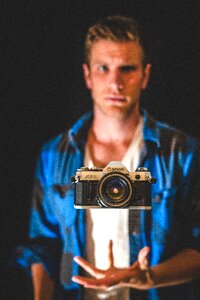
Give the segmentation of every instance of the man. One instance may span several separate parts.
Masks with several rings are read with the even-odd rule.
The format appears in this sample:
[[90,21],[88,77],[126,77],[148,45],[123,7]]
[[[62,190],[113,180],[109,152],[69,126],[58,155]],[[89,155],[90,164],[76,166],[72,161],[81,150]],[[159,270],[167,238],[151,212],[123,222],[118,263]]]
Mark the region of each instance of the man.
[[[37,167],[30,227],[30,244],[19,249],[18,263],[31,268],[34,290],[34,299],[53,299],[53,294],[57,283],[61,285],[65,299],[133,299],[198,299],[199,293],[198,279],[200,275],[200,203],[199,199],[200,185],[199,143],[189,136],[162,123],[154,121],[145,111],[141,111],[140,106],[141,92],[146,89],[149,79],[151,67],[135,22],[129,18],[117,16],[103,19],[89,29],[86,39],[86,55],[83,67],[85,80],[93,100],[93,113],[84,116],[68,131],[48,143],[43,147]],[[139,166],[146,167],[157,179],[157,183],[152,186],[152,212],[124,209],[75,210],[74,205],[74,193],[70,178],[82,165],[104,167],[113,160],[122,162],[131,172]],[[95,278],[80,276],[84,269]],[[82,289],[80,294],[80,284],[93,289]]]

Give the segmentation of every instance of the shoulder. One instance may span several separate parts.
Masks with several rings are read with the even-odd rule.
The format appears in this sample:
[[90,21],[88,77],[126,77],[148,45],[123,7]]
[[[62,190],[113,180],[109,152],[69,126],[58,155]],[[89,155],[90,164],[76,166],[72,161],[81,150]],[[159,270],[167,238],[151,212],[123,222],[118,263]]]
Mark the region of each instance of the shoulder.
[[173,150],[178,149],[184,151],[189,151],[193,149],[199,149],[200,144],[198,140],[194,137],[183,131],[175,127],[170,125],[167,123],[156,120],[146,113],[145,120],[145,137],[149,140],[157,143],[158,147],[161,149],[169,149]]
[[62,160],[63,156],[63,155],[67,155],[67,153],[71,152],[75,153],[80,144],[86,139],[88,128],[92,118],[92,114],[91,113],[87,113],[80,117],[69,129],[65,129],[65,131],[44,143],[41,149],[41,155],[44,157],[48,157],[48,159],[52,159],[55,160],[61,158]]
[[160,135],[160,142],[161,148],[165,147],[169,147],[174,150],[191,151],[199,149],[200,144],[198,140],[194,137],[183,131],[166,123],[161,122],[157,122],[157,125],[159,129]]
[[63,142],[64,140],[66,145],[67,144],[68,136],[68,131],[65,132],[60,134],[46,141],[42,146],[39,153],[36,168],[37,166],[36,171],[38,170],[42,170],[43,174],[46,176],[52,173],[52,170],[54,170],[56,165],[60,165],[60,164],[63,160],[63,155],[61,151],[60,150],[60,145],[64,143]]
[[49,155],[54,154],[52,155],[58,154],[60,153],[62,148],[67,147],[69,138],[68,137],[68,130],[64,131],[66,132],[61,133],[58,135],[48,140],[42,145],[41,150],[41,154],[44,155]]
[[170,125],[166,123],[155,120],[152,117],[148,116],[148,121],[146,125],[146,137],[148,138],[147,143],[147,148],[150,152],[154,158],[160,159],[159,162],[161,161],[164,167],[170,172],[175,172],[182,178],[189,174],[198,174],[200,167],[200,144],[198,140],[194,137],[185,132]]
[[67,129],[62,133],[61,133],[58,135],[45,142],[42,147],[42,152],[51,153],[51,152],[55,154],[58,153],[58,154],[64,151],[67,147],[69,143],[69,129]]

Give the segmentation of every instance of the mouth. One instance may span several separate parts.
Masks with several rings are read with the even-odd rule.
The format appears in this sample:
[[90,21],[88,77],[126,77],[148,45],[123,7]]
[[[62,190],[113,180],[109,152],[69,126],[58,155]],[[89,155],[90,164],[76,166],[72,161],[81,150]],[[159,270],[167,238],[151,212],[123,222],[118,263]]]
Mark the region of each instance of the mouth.
[[116,96],[118,95],[109,95],[105,97],[105,100],[113,103],[122,103],[126,102],[126,98],[120,95]]

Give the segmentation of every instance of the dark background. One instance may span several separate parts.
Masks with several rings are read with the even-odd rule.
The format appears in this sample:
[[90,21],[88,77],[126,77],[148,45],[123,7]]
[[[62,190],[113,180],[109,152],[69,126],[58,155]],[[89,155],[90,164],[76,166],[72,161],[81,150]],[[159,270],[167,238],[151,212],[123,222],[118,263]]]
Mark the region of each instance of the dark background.
[[25,243],[27,234],[31,191],[36,159],[41,146],[46,141],[67,128],[84,112],[91,108],[91,103],[88,91],[86,91],[82,75],[81,65],[83,61],[83,42],[87,28],[98,19],[107,15],[120,14],[134,17],[140,24],[151,49],[153,66],[150,85],[145,95],[145,106],[153,116],[171,124],[199,138],[200,114],[200,97],[199,76],[200,64],[199,37],[200,33],[199,20],[200,6],[198,1],[142,1],[104,1],[66,1],[19,1],[10,1],[1,2],[1,19],[3,32],[2,63],[3,76],[1,86],[3,105],[1,110],[2,116],[1,136],[3,152],[1,156],[2,160],[1,193],[1,265],[4,284],[7,279],[7,262],[16,245]]

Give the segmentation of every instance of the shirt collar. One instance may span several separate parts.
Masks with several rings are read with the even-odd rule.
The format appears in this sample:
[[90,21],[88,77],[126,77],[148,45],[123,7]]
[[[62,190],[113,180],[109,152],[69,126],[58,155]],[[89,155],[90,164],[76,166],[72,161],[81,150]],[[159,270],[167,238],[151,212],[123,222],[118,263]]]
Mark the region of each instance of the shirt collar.
[[142,113],[144,119],[144,123],[143,134],[144,141],[149,141],[157,144],[157,147],[160,147],[160,131],[158,126],[158,122],[153,119],[148,113],[146,110],[143,110]]
[[91,112],[88,113],[84,114],[81,118],[77,120],[75,124],[73,125],[69,131],[69,140],[74,146],[76,148],[78,147],[82,152],[85,147],[88,131],[92,122],[93,117],[93,113]]
[[[92,112],[89,112],[81,117],[71,128],[69,131],[69,138],[71,141],[76,143],[79,147],[85,145],[85,143],[87,136],[88,131],[92,121],[93,116]],[[160,131],[158,125],[159,122],[155,121],[149,114],[146,110],[142,110],[141,112],[143,116],[144,120],[143,136],[144,140],[145,141],[149,141],[156,144],[158,148],[159,146],[160,148]]]

